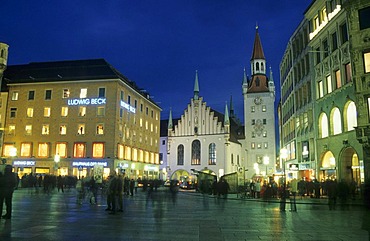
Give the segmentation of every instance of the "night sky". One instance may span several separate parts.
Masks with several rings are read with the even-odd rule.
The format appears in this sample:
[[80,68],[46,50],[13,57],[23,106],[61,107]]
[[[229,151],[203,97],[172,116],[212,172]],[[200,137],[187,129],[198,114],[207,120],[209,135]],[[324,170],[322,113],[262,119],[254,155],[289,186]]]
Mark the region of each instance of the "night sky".
[[[180,117],[193,95],[195,73],[198,69],[200,94],[210,107],[223,113],[226,102],[233,96],[234,109],[239,118],[243,120],[243,100],[241,87],[244,67],[250,76],[250,64],[256,24],[258,25],[267,65],[272,67],[276,89],[279,90],[279,65],[290,37],[301,21],[311,0],[283,0],[279,1],[263,0],[170,0],[145,1],[139,0],[130,1],[124,0],[92,1],[72,0],[54,1],[4,0],[1,4],[0,41],[10,45],[8,65],[23,64],[34,62],[103,58],[140,87],[147,90],[162,109],[162,119],[168,118],[170,107],[174,118]],[[277,103],[280,97],[278,92]]]

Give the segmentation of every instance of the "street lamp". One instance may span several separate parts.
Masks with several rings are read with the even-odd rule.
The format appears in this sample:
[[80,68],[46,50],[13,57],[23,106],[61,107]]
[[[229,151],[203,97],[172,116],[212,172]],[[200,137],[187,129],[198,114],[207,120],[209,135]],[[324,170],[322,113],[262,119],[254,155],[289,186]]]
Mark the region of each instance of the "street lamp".
[[285,211],[286,199],[286,164],[285,162],[288,156],[288,152],[287,149],[284,148],[280,150],[280,158],[283,165],[283,188],[281,196],[280,205],[280,211]]
[[60,161],[60,156],[61,155],[57,154],[54,156],[55,167],[55,171],[58,171],[58,164]]
[[266,174],[265,172],[267,178],[268,175],[267,172],[267,167],[269,164],[269,157],[268,156],[264,156],[263,161],[263,163],[266,167]]

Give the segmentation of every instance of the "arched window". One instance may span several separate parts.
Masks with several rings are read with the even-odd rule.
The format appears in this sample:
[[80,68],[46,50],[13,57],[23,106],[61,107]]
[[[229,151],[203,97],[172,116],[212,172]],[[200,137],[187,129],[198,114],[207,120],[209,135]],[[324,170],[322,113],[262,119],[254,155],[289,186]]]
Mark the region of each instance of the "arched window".
[[354,130],[354,127],[357,127],[357,111],[355,103],[352,101],[351,101],[347,104],[349,105],[346,105],[344,113],[344,120],[346,120],[345,127],[346,130],[349,131]]
[[199,140],[194,140],[192,143],[192,154],[191,165],[200,165],[201,148],[201,144]]
[[211,165],[216,165],[216,145],[215,143],[211,143],[209,146],[209,159],[208,164]]
[[320,123],[319,130],[319,136],[322,138],[328,137],[329,133],[328,120],[327,115],[324,113],[322,113],[319,118],[319,125]]
[[259,63],[257,61],[256,66],[256,71],[259,71]]
[[264,69],[264,65],[262,61],[261,63],[261,70],[263,73]]
[[335,135],[342,133],[342,126],[341,115],[339,109],[335,107],[332,111],[331,114],[331,119],[330,123],[332,127],[332,134]]
[[178,146],[177,151],[177,165],[184,165],[184,147],[182,144]]

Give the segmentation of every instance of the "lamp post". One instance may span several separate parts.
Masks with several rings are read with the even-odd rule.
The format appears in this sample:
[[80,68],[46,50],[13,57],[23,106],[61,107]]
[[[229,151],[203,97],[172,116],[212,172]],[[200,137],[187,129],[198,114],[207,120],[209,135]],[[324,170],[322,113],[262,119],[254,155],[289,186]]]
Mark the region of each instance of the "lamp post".
[[284,148],[280,150],[280,158],[283,165],[283,187],[280,202],[280,211],[285,211],[286,201],[286,164],[285,162],[288,155],[288,153],[287,149]]
[[268,156],[264,156],[263,161],[263,163],[266,167],[266,174],[265,172],[266,178],[268,176],[267,169],[268,164],[269,166],[269,157]]

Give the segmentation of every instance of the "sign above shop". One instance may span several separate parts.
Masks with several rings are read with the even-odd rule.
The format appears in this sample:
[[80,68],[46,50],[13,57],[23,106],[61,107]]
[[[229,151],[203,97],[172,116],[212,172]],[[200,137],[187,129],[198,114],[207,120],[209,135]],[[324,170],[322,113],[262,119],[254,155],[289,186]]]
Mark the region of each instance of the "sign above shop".
[[123,101],[120,101],[120,106],[124,108],[133,113],[136,113],[136,111],[135,107],[134,107]]
[[74,161],[76,162],[72,162],[72,166],[78,167],[82,166],[80,167],[92,167],[96,165],[98,165],[106,167],[108,166],[108,162],[101,162],[85,161]]
[[13,161],[13,165],[16,166],[35,166],[35,163],[37,162],[33,161]]
[[101,105],[106,104],[106,98],[84,98],[80,99],[69,99],[67,103],[71,106],[80,105]]

